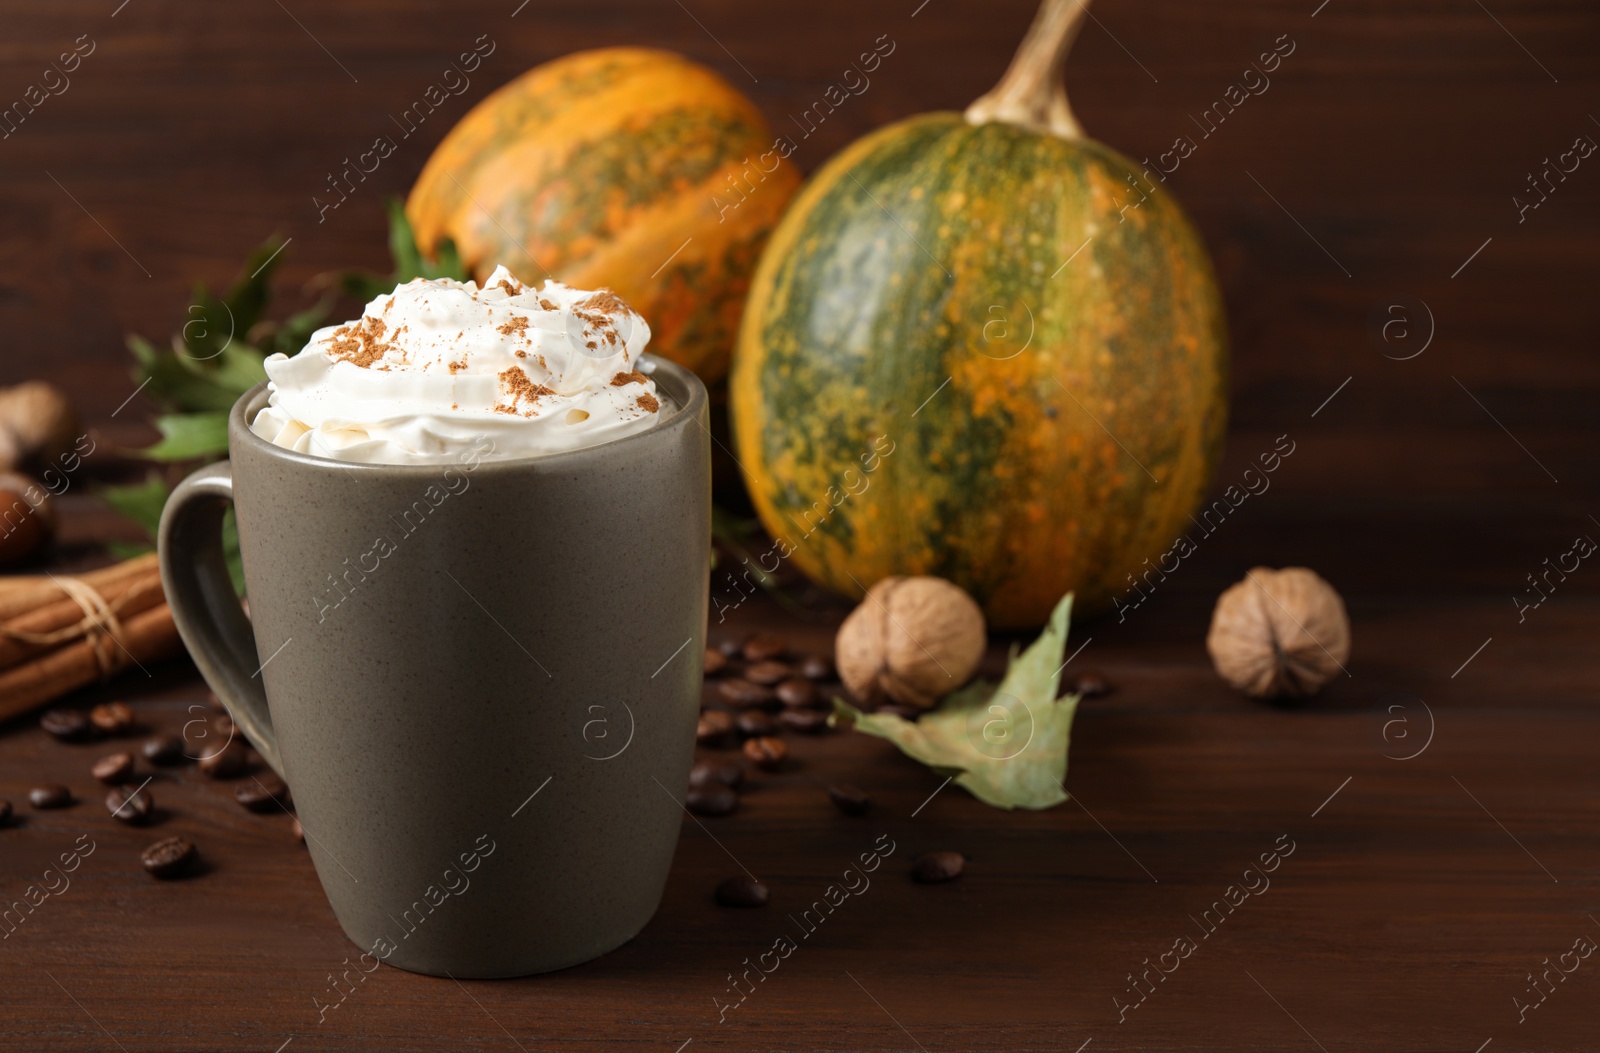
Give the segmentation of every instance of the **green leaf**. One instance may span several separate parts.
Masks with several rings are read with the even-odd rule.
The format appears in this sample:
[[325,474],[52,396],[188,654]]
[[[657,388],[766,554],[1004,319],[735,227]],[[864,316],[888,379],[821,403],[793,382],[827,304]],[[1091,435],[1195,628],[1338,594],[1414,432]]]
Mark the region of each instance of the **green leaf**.
[[394,286],[424,275],[424,263],[416,245],[413,230],[405,213],[402,201],[392,197],[386,202],[389,219],[389,246],[395,267]]
[[150,460],[169,462],[212,457],[227,453],[228,443],[227,428],[228,412],[214,412],[168,415],[157,418],[156,423],[162,434],[162,440],[139,453]]
[[99,494],[113,509],[137,523],[153,541],[157,534],[162,510],[169,495],[169,488],[159,473],[151,473],[143,483],[100,488]]
[[274,235],[252,252],[225,298],[226,305],[236,326],[237,335],[243,337],[260,319],[271,296],[270,284],[273,273],[281,259],[281,251],[286,242]]
[[217,385],[235,393],[236,398],[267,379],[264,367],[265,354],[260,350],[241,340],[235,340],[222,350],[216,360],[216,368],[211,378]]
[[451,278],[463,282],[470,276],[461,258],[456,244],[453,239],[446,237],[440,240],[436,248],[434,260],[425,264],[425,272],[428,278]]
[[891,714],[866,714],[836,698],[833,722],[892,741],[903,753],[950,777],[983,802],[999,808],[1045,809],[1068,800],[1064,785],[1071,728],[1080,696],[1056,699],[1072,599],[1070,592],[1058,603],[1040,637],[1019,656],[1014,654],[998,688],[980,680],[946,697],[937,707],[913,722]]

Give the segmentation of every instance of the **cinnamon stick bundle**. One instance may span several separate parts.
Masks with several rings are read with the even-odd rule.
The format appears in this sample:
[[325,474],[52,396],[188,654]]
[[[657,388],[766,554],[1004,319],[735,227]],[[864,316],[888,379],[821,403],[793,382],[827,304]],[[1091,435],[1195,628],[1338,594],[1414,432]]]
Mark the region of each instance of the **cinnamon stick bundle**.
[[48,575],[0,578],[0,720],[10,719],[53,699],[130,667],[143,666],[179,652],[182,645],[161,585],[157,557],[153,553],[81,575]]

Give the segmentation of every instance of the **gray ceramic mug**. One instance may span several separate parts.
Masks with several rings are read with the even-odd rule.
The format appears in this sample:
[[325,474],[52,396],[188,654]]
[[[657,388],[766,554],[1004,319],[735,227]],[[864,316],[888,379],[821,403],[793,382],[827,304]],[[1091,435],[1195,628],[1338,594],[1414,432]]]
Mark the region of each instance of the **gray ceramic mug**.
[[[198,470],[178,487],[165,508],[159,535],[161,573],[180,633],[202,674],[261,756],[289,782],[315,867],[338,921],[363,952],[356,965],[371,972],[381,960],[414,971],[463,977],[506,977],[558,969],[602,955],[640,932],[658,906],[676,844],[698,710],[709,576],[710,460],[706,389],[691,371],[651,359],[669,414],[652,429],[581,450],[497,462],[482,445],[448,466],[352,465],[284,450],[251,433],[246,423],[267,400],[264,387],[244,395],[229,415],[230,460]],[[224,568],[220,527],[228,502],[236,509],[250,614],[246,619]]]

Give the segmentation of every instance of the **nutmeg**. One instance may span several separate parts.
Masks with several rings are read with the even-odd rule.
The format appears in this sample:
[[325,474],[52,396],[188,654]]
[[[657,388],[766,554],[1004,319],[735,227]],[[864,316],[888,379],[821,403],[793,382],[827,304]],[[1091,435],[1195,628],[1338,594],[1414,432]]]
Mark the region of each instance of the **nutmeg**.
[[1235,688],[1255,698],[1304,698],[1316,693],[1334,675],[1342,671],[1350,653],[1350,627],[1344,603],[1333,587],[1311,570],[1299,566],[1277,570],[1259,566],[1248,572],[1245,579],[1226,590],[1217,601],[1206,643],[1217,674]]
[[41,484],[25,476],[7,472],[0,475],[0,566],[20,562],[42,549],[52,538],[55,532],[56,519],[49,495]]
[[871,707],[889,701],[924,709],[932,708],[943,696],[963,686],[975,671],[986,644],[985,622],[978,604],[960,587],[937,577],[886,577],[870,587],[862,603],[841,623],[836,640],[836,664],[843,683],[860,702]]
[[72,448],[79,429],[77,416],[67,396],[57,388],[43,381],[30,381],[0,390],[0,430],[5,436],[0,442],[0,470],[10,470],[23,466],[41,470],[51,467]]

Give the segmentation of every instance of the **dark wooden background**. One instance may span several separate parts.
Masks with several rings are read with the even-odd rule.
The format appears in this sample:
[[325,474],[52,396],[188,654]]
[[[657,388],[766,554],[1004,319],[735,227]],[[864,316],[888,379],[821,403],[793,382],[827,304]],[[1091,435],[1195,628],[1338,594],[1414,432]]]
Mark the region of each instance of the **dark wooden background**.
[[[1043,815],[994,813],[951,788],[910,818],[939,781],[878,743],[837,737],[797,745],[798,766],[766,782],[716,836],[774,887],[774,910],[732,914],[709,905],[709,889],[732,865],[700,828],[688,823],[663,912],[638,940],[606,959],[550,978],[464,988],[384,969],[322,1025],[311,1002],[350,951],[285,823],[250,816],[190,772],[165,782],[174,828],[200,839],[215,870],[187,885],[153,886],[134,864],[147,835],[108,824],[84,772],[95,748],[58,746],[22,720],[0,735],[0,794],[19,802],[32,782],[67,778],[92,802],[0,833],[0,891],[13,895],[85,829],[102,845],[66,892],[0,946],[0,1048],[29,1049],[335,1049],[773,1049],[1100,1050],[1584,1050],[1595,1048],[1600,958],[1590,959],[1520,1024],[1511,999],[1578,936],[1600,939],[1596,689],[1600,682],[1600,571],[1587,564],[1520,624],[1511,597],[1580,533],[1600,538],[1595,280],[1600,158],[1588,159],[1519,223],[1527,176],[1585,134],[1600,141],[1600,11],[1582,0],[1342,0],[1228,4],[1158,0],[1098,0],[1066,75],[1077,112],[1090,133],[1138,160],[1161,151],[1283,34],[1295,52],[1170,178],[1217,259],[1234,330],[1233,425],[1223,482],[1285,432],[1298,444],[1266,495],[1253,500],[1136,616],[1074,627],[1120,692],[1080,713],[1068,785],[1080,799]],[[881,33],[897,50],[794,158],[807,170],[871,127],[926,109],[962,107],[997,78],[1033,12],[1024,2],[592,3],[159,2],[57,0],[0,8],[0,104],[8,105],[83,33],[97,44],[70,84],[0,145],[0,382],[43,376],[64,385],[111,440],[136,444],[150,434],[127,372],[124,333],[162,338],[183,323],[192,282],[227,283],[249,249],[273,232],[292,238],[279,287],[287,302],[319,271],[384,263],[382,198],[405,193],[433,143],[484,94],[534,64],[580,48],[623,43],[674,47],[722,71],[783,128]],[[1314,703],[1291,712],[1245,702],[1214,681],[1200,646],[1212,599],[1256,563],[1312,565],[1345,593],[1355,626],[1351,672]],[[723,1026],[710,1005],[742,958],[770,945],[788,908],[812,895],[882,830],[902,846],[872,886]],[[1120,1025],[1111,998],[1282,832],[1300,845],[1266,892]],[[464,47],[486,32],[498,45],[472,84],[321,224],[311,201],[328,173],[383,132]],[[1373,339],[1370,317],[1404,296],[1425,301],[1437,330],[1422,354]],[[203,690],[181,662],[135,692],[150,723],[176,725]],[[80,492],[68,495],[63,559],[88,559],[107,535],[131,536]],[[967,851],[974,865],[959,884],[924,890],[904,881],[907,858],[932,847]],[[841,823],[818,789],[843,776],[879,797],[873,819]],[[823,603],[811,628],[751,603],[740,625],[773,624],[818,647],[843,609]],[[1396,699],[1433,744],[1410,762],[1381,732]]]

